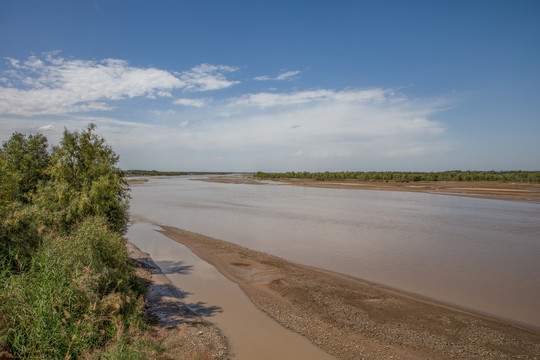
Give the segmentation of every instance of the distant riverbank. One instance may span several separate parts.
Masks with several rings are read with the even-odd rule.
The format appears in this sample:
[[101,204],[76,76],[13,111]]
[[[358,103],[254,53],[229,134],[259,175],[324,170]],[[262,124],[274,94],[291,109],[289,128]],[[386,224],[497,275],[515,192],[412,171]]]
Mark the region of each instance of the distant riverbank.
[[[382,181],[362,181],[354,180],[324,181],[309,179],[280,178],[271,180],[277,183],[291,185],[324,188],[391,191],[415,192],[468,197],[527,202],[540,203],[540,184],[518,183],[488,182],[476,182],[472,181],[456,182],[432,181],[404,182]],[[265,184],[265,182],[259,180],[249,175],[226,175],[212,177],[198,180],[213,182],[245,184]]]

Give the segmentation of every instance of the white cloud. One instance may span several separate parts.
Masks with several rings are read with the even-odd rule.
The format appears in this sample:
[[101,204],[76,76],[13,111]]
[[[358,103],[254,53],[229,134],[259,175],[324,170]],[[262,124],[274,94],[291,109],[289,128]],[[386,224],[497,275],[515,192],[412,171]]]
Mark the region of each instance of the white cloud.
[[287,71],[289,72],[285,72],[277,76],[275,79],[279,81],[284,80],[290,79],[292,77],[300,73],[300,71]]
[[[212,109],[202,109],[197,118],[189,118],[176,125],[155,125],[151,135],[144,131],[132,136],[137,138],[140,146],[149,146],[158,138],[161,147],[168,147],[171,153],[215,151],[243,151],[261,156],[267,156],[279,154],[297,159],[345,159],[418,157],[438,147],[431,146],[446,129],[439,123],[429,119],[430,115],[440,110],[440,103],[412,101],[385,89],[372,89],[353,91],[341,91],[321,90],[288,94],[276,94],[279,99],[273,102],[274,106],[260,106],[260,101],[246,102],[235,100],[223,105],[216,104]],[[231,116],[225,118],[215,116],[226,108]],[[248,95],[246,99],[259,99]]]
[[27,116],[49,114],[62,114],[85,111],[110,110],[111,106],[104,102],[108,100],[117,100],[139,96],[167,96],[168,91],[186,85],[182,81],[166,71],[153,68],[141,68],[131,67],[126,61],[114,59],[107,59],[99,61],[75,60],[66,60],[49,53],[45,55],[43,59],[33,56],[21,64],[18,60],[8,59],[15,70],[9,73],[12,81],[19,81],[19,87],[0,87],[0,113],[22,115]]
[[274,77],[270,76],[258,76],[253,78],[253,80],[260,81],[265,81],[276,80],[278,81],[289,80],[292,78],[296,75],[300,73],[300,71],[296,70],[298,71],[290,71],[284,72]]
[[154,68],[145,68],[133,67],[126,61],[117,59],[89,60],[64,59],[58,56],[58,52],[49,52],[40,57],[32,56],[24,61],[10,58],[6,59],[11,68],[3,74],[2,81],[6,86],[0,86],[0,114],[7,114],[27,116],[76,113],[81,112],[110,110],[114,108],[109,102],[142,96],[153,99],[160,97],[173,97],[171,91],[175,89],[184,89],[196,91],[204,91],[220,89],[235,85],[238,81],[228,81],[222,73],[237,71],[237,69],[229,66],[203,64],[176,76],[167,71]]
[[205,104],[205,100],[203,99],[195,99],[181,98],[174,101],[173,102],[174,104],[179,105],[195,107],[199,108],[204,106]]
[[[445,104],[439,101],[411,100],[390,90],[377,88],[366,90],[319,90],[280,94],[271,102],[273,106],[265,106],[269,101],[260,101],[259,94],[247,94],[244,98],[221,102],[214,102],[178,117],[174,114],[157,113],[151,124],[103,117],[76,116],[69,121],[41,122],[30,119],[17,120],[19,128],[34,129],[53,126],[47,136],[51,139],[59,138],[64,127],[71,129],[80,128],[91,122],[98,124],[98,130],[121,156],[122,166],[126,168],[145,168],[199,170],[226,170],[249,171],[261,169],[321,170],[393,168],[407,167],[414,163],[434,163],[433,157],[451,151],[451,145],[440,139],[446,130],[443,125],[430,119],[433,114],[444,109]],[[16,129],[4,127],[0,116],[0,129],[7,135]],[[216,115],[228,112],[228,117]],[[216,156],[224,157],[218,163]]]
[[237,71],[237,68],[223,65],[200,64],[189,71],[184,71],[179,77],[186,83],[185,88],[194,91],[205,91],[223,89],[239,83],[239,81],[231,81],[226,79],[223,73],[228,73]]
[[138,122],[134,121],[129,121],[121,120],[114,118],[110,117],[88,116],[78,116],[74,118],[74,121],[68,123],[69,126],[80,125],[86,126],[86,124],[90,123],[94,123],[100,127],[100,128],[104,127],[117,129],[134,128],[139,128],[148,129],[152,128],[152,125]]
[[256,76],[258,77],[254,77],[253,80],[260,81],[264,81],[271,80],[273,79],[269,76]]
[[147,110],[148,113],[159,116],[166,115],[172,115],[176,114],[176,111],[175,111],[171,109],[167,110]]
[[[173,73],[159,69],[133,67],[123,60],[109,59],[99,61],[67,60],[52,52],[39,57],[31,57],[25,60],[6,59],[11,68],[0,76],[0,132],[1,138],[8,138],[13,131],[33,132],[46,131],[51,143],[60,138],[63,128],[80,129],[90,122],[96,123],[99,131],[120,155],[125,168],[144,168],[247,171],[260,169],[325,170],[373,167],[384,163],[389,168],[398,168],[411,158],[418,163],[451,150],[451,144],[443,142],[446,127],[432,119],[433,114],[445,110],[447,104],[440,100],[411,99],[390,89],[314,89],[291,92],[257,92],[224,99],[178,97],[176,91],[207,91],[227,88],[239,82],[226,79],[225,75],[237,71],[234,67],[203,64],[181,73]],[[114,101],[134,97],[174,98],[166,101],[154,101],[149,109],[143,102],[140,111],[131,111],[129,121],[115,117],[85,116],[76,113],[97,110],[109,110],[124,103]],[[271,79],[287,80],[300,73],[290,70]],[[188,110],[180,108],[169,109],[171,100],[176,105],[192,107]]]
[[54,126],[51,122],[51,124],[45,125],[38,128],[39,131],[51,131],[55,130]]
[[157,91],[156,94],[157,96],[162,97],[166,97],[171,98],[173,97],[170,91]]
[[263,108],[278,106],[286,106],[329,101],[348,102],[358,102],[375,101],[377,102],[384,101],[386,94],[392,94],[391,90],[378,89],[360,90],[351,90],[337,91],[321,89],[319,90],[311,90],[292,93],[271,93],[263,92],[255,94],[248,94],[232,101],[237,105],[251,105]]

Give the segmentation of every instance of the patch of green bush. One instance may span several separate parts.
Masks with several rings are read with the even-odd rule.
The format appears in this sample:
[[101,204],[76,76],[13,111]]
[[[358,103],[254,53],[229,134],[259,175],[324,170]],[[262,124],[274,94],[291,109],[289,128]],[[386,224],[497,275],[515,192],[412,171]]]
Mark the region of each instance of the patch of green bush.
[[40,249],[34,255],[24,271],[16,275],[2,277],[3,281],[0,293],[0,300],[3,320],[7,328],[2,337],[16,355],[25,358],[56,358],[75,357],[96,347],[102,346],[117,334],[119,328],[125,330],[131,326],[138,326],[137,317],[141,303],[138,299],[139,294],[132,290],[134,281],[132,267],[121,236],[109,230],[103,218],[89,218],[81,223],[70,235],[51,234],[46,236]]
[[122,235],[126,229],[128,217],[128,189],[121,170],[116,167],[119,158],[96,132],[93,124],[81,132],[65,131],[61,143],[49,152],[45,136],[14,134],[0,149],[0,348],[7,346],[16,358],[41,359],[68,359],[89,356],[103,348],[112,353],[123,348],[131,348],[132,335],[144,327],[141,316],[142,310],[141,287],[134,278],[134,272]]

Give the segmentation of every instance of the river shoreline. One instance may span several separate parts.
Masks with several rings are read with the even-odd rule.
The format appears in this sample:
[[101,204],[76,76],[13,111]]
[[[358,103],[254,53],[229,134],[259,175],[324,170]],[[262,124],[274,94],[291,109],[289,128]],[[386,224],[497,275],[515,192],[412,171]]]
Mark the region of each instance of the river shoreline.
[[134,264],[136,278],[147,286],[147,291],[144,297],[145,305],[145,321],[155,329],[154,331],[162,341],[166,350],[159,358],[167,359],[172,358],[189,360],[190,359],[222,360],[230,358],[230,347],[227,339],[218,327],[205,320],[183,302],[177,290],[148,254],[142,251],[135,245],[127,240],[126,247]]
[[[396,182],[372,181],[372,182],[352,180],[330,181],[321,181],[306,179],[279,179],[271,181],[274,184],[337,189],[392,191],[430,193],[430,194],[456,196],[525,202],[540,203],[540,184],[515,183],[483,182],[430,182],[426,181],[412,182]],[[237,184],[265,185],[269,183],[268,181],[261,181],[250,175],[227,175],[225,176],[215,176],[207,178],[197,179],[195,181],[202,181],[222,183]]]
[[442,304],[416,298],[387,289],[379,285],[342,275],[294,264],[279,258],[220,240],[168,226],[162,226],[162,233],[173,240],[185,245],[201,258],[214,266],[225,276],[238,284],[255,305],[282,325],[304,336],[322,349],[340,359],[354,359],[361,358],[384,359],[391,357],[403,359],[416,359],[421,357],[433,359],[463,358],[474,359],[506,359],[510,358],[537,359],[540,352],[540,333],[500,321],[450,308]]

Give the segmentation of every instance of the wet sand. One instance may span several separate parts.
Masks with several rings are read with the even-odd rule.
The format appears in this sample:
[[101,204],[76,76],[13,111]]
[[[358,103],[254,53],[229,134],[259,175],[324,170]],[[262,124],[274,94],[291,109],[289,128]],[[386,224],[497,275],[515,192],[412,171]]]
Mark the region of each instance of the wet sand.
[[175,228],[163,226],[162,234],[186,246],[201,258],[214,266],[225,276],[239,285],[256,306],[284,326],[304,336],[322,349],[340,359],[386,359],[390,358],[411,359],[425,358],[434,359],[462,358],[473,359],[540,359],[540,333],[520,328],[511,324],[473,314],[409,294],[397,291],[372,283],[343,275],[294,264],[267,254],[247,249],[237,245]]
[[[155,231],[160,228],[140,219],[131,225],[128,235],[130,241],[148,253],[152,258],[151,263],[156,265],[162,277],[157,279],[147,298],[151,311],[166,325],[183,326],[184,330],[193,328],[200,333],[195,339],[206,339],[200,347],[211,349],[223,349],[219,342],[219,336],[214,335],[216,325],[229,340],[227,352],[239,360],[309,359],[318,360],[329,360],[336,359],[311,343],[305,338],[281,326],[255,307],[236,284],[223,276],[214,267],[198,257],[186,247]],[[200,323],[209,325],[208,321],[215,325],[203,328]],[[217,351],[220,356],[225,352]],[[168,286],[163,285],[166,279]],[[224,358],[223,356],[211,358]]]
[[[306,179],[279,179],[271,182],[278,184],[324,188],[391,191],[416,192],[436,194],[503,200],[526,202],[540,203],[540,184],[507,183],[479,182],[411,182],[407,183],[375,181],[373,182],[365,182],[353,180],[331,181],[321,181]],[[258,180],[250,175],[231,175],[227,176],[218,176],[205,179],[196,179],[202,181],[238,184],[250,184],[263,185],[268,182]]]

